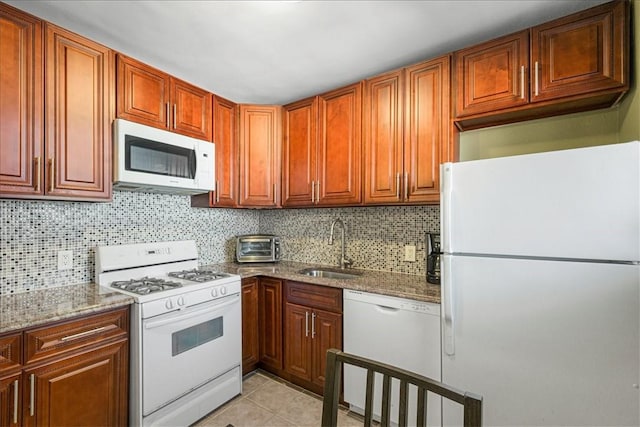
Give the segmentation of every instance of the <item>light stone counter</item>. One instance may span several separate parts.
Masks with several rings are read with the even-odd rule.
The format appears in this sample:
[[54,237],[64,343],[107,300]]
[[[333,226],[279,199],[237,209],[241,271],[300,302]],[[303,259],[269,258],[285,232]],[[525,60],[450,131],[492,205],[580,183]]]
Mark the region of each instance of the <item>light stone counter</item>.
[[[7,295],[0,295],[0,333],[32,327],[46,323],[101,311],[126,305],[133,303],[133,298],[117,292],[106,292],[96,284],[90,283],[51,288]],[[369,270],[356,270],[362,274],[352,279],[332,279],[307,276],[297,272],[303,269],[312,268],[335,268],[332,266],[284,261],[277,263],[246,264],[230,263],[213,264],[201,267],[239,275],[243,278],[262,276],[367,292],[435,303],[440,303],[440,286],[427,283],[425,276],[420,276]]]
[[91,283],[65,286],[5,295],[0,295],[0,333],[21,329],[28,328],[42,324],[97,312],[126,305],[133,303],[133,298],[118,292],[100,293],[104,291],[96,284]]
[[421,276],[370,270],[356,270],[363,274],[352,279],[332,279],[307,276],[297,272],[303,269],[314,268],[327,268],[334,269],[335,266],[302,263],[286,261],[275,263],[264,263],[250,264],[228,263],[212,264],[201,268],[210,268],[217,271],[238,274],[243,278],[259,276],[266,276],[281,279],[361,291],[434,303],[440,303],[440,286],[427,283],[425,276]]

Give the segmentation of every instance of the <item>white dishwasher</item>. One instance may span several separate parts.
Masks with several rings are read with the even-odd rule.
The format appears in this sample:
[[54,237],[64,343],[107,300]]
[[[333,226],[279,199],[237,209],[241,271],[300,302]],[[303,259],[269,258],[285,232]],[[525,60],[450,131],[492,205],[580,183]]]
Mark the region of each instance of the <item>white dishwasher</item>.
[[[359,291],[343,290],[344,351],[379,361],[418,373],[436,380],[441,381],[440,305]],[[353,411],[364,415],[364,406],[366,383],[366,370],[346,365],[344,373],[344,399]],[[441,426],[441,398],[429,392],[428,409],[428,426]],[[381,413],[382,375],[377,374],[375,383],[374,406],[374,418],[379,419]],[[398,397],[399,381],[395,380],[392,386],[393,397],[391,410],[392,422],[397,425],[398,417],[397,401]],[[410,386],[409,425],[415,425],[416,395],[415,387]]]

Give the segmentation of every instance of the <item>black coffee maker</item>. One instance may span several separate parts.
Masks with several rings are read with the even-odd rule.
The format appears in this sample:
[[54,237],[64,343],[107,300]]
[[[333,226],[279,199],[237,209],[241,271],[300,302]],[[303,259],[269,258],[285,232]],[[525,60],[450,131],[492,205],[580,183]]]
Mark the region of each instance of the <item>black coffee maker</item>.
[[441,253],[440,238],[440,233],[427,233],[428,238],[429,242],[430,252],[427,258],[427,282],[434,284],[440,284],[440,257]]

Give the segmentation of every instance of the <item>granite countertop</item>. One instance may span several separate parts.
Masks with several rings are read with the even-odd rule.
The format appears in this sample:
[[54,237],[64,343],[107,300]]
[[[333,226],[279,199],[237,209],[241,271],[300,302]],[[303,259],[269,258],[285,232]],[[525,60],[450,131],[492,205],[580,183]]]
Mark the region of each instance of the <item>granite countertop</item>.
[[[133,298],[118,292],[110,292],[94,283],[89,283],[37,290],[28,292],[5,295],[0,295],[0,333],[33,327],[38,325],[127,305],[134,302]],[[440,286],[427,283],[425,277],[413,275],[369,270],[356,270],[360,275],[352,279],[334,279],[306,276],[297,271],[309,268],[335,268],[325,265],[282,261],[278,263],[240,264],[231,262],[207,265],[201,267],[239,275],[243,278],[263,276],[346,289],[356,290],[440,304]]]
[[307,276],[297,272],[300,270],[310,268],[327,268],[334,269],[335,266],[284,261],[276,263],[258,263],[254,264],[222,263],[204,266],[200,268],[210,268],[217,271],[240,275],[243,278],[258,276],[266,276],[275,278],[361,291],[434,303],[440,303],[440,286],[427,283],[425,276],[421,276],[370,270],[355,270],[363,274],[353,279],[342,280]]
[[0,295],[0,333],[32,327],[42,324],[73,317],[92,313],[127,305],[133,303],[133,298],[118,292],[106,292],[96,284],[89,283],[37,290],[21,293],[5,295]]

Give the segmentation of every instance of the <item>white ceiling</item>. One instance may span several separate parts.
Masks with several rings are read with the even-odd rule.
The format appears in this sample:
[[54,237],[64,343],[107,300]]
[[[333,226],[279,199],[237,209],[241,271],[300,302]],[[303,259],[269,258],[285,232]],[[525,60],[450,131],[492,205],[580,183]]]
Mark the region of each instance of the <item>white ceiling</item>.
[[47,0],[5,1],[44,19],[76,32],[169,73],[238,103],[283,104],[345,85],[382,72],[417,62],[590,7],[607,0],[454,0],[400,1],[193,1]]

